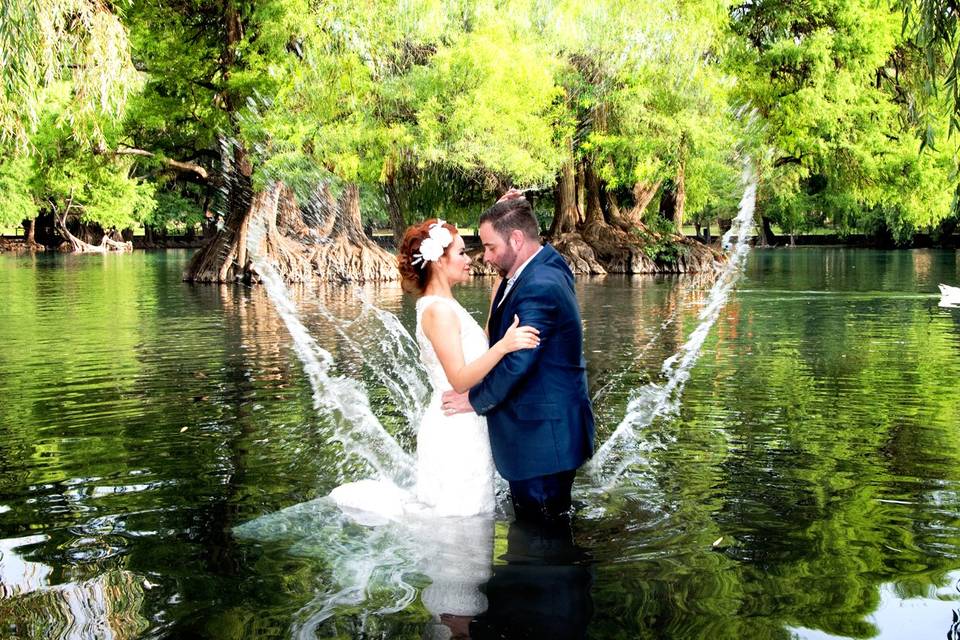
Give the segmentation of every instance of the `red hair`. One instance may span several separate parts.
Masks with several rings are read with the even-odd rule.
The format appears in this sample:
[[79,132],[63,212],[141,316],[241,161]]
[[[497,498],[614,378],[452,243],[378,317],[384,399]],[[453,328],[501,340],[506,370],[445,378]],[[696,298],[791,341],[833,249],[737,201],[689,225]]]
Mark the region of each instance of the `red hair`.
[[[398,265],[401,277],[401,285],[404,291],[420,295],[424,290],[432,273],[433,263],[425,260],[413,265],[414,255],[420,252],[420,245],[429,235],[430,227],[440,220],[433,218],[411,226],[406,229],[398,253]],[[448,223],[443,223],[442,227],[454,235],[458,234],[456,227]],[[444,252],[453,244],[445,248]]]

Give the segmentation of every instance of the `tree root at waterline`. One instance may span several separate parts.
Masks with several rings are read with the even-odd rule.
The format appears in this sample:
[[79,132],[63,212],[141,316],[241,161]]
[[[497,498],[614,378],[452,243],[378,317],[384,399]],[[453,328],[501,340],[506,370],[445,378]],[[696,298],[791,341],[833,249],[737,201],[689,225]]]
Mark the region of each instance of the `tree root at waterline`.
[[286,282],[304,282],[310,280],[325,282],[375,282],[399,279],[396,258],[364,234],[360,216],[359,189],[354,185],[347,185],[339,198],[334,198],[325,186],[314,194],[308,219],[291,189],[282,183],[275,183],[251,196],[249,206],[244,212],[227,216],[224,226],[205,248],[195,255],[184,277],[186,281],[204,282],[259,281],[259,276],[252,256],[257,256],[270,263]]
[[374,282],[399,280],[399,271],[396,257],[367,237],[362,228],[359,194],[359,190],[356,185],[348,185],[339,199],[335,208],[336,218],[328,235],[320,241],[312,253],[311,260],[317,277],[322,281],[345,282],[351,281],[364,282]]
[[110,238],[109,233],[104,233],[99,245],[88,243],[72,234],[68,229],[66,224],[67,214],[55,215],[58,231],[65,240],[59,249],[64,252],[83,253],[124,253],[133,251],[133,244],[129,241],[120,241]]
[[725,259],[724,254],[716,248],[678,235],[661,236],[640,228],[635,232],[628,232],[611,225],[599,223],[588,224],[578,230],[560,234],[550,241],[567,261],[574,273],[579,275],[615,273],[625,274],[714,272]]

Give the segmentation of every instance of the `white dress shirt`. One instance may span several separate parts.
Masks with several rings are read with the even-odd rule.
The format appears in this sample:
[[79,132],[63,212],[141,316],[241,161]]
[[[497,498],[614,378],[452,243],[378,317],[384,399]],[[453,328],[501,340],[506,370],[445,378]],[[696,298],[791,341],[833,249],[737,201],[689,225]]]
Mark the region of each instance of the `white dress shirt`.
[[498,307],[503,304],[514,283],[524,269],[530,262],[544,247],[540,246],[537,251],[519,266],[512,277],[508,278],[504,292],[498,304]]

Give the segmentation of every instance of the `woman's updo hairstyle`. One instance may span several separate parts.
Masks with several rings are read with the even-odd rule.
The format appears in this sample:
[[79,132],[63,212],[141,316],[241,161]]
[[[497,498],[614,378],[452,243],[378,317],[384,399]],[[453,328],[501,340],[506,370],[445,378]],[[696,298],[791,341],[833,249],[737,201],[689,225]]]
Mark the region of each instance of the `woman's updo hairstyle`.
[[[405,292],[420,295],[424,290],[431,276],[434,263],[421,257],[421,243],[430,236],[430,227],[437,223],[439,219],[434,218],[412,225],[406,229],[397,255],[402,288]],[[458,233],[456,226],[443,222],[441,227],[449,231],[452,237]],[[449,246],[444,247],[444,254]]]

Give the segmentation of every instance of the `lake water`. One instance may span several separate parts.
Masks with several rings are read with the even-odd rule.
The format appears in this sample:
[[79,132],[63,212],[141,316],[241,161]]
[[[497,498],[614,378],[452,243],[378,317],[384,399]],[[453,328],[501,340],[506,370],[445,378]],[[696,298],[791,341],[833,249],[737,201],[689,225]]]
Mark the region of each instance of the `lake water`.
[[[174,251],[112,256],[0,257],[0,638],[84,638],[439,637],[471,617],[456,610],[458,587],[481,599],[502,637],[679,638],[957,638],[960,594],[960,309],[939,308],[936,284],[960,282],[960,256],[954,251],[877,251],[834,248],[752,251],[743,275],[710,331],[681,393],[679,410],[634,429],[619,450],[622,472],[610,483],[581,474],[573,530],[554,536],[517,527],[504,515],[463,528],[368,526],[333,516],[322,497],[339,483],[369,474],[361,459],[330,439],[345,417],[320,407],[284,324],[263,288],[182,284],[180,277],[190,254]],[[696,326],[711,283],[698,278],[636,276],[579,279],[589,376],[602,444],[622,421],[630,399],[662,382],[663,362],[678,352]],[[305,327],[334,360],[334,373],[365,384],[374,414],[406,451],[413,451],[415,428],[379,375],[384,354],[363,351],[384,336],[362,297],[395,314],[411,330],[414,301],[392,286],[293,290]],[[483,319],[491,281],[478,279],[457,293],[466,308]],[[444,624],[433,616],[447,606]]]

